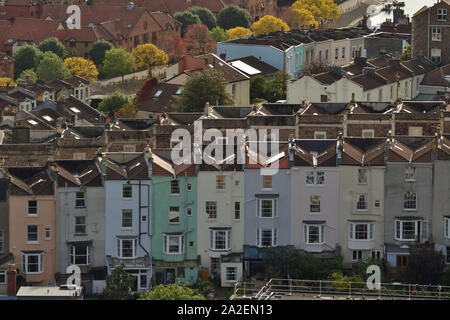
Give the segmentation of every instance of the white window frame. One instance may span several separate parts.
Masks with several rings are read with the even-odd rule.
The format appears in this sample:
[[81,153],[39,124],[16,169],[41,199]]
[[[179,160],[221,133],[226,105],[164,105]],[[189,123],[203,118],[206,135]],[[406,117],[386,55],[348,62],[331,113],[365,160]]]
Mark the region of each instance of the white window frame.
[[[409,191],[404,193],[404,197],[403,210],[406,211],[417,211],[417,202],[418,204],[417,197],[417,192],[409,192]],[[411,199],[407,199],[407,195],[409,195],[414,196],[414,209],[413,207],[407,207],[407,203],[412,205],[413,201]]]
[[77,245],[75,244],[71,244],[69,250],[70,250],[69,255],[69,259],[71,264],[76,264],[76,259],[78,256],[82,256],[86,259],[85,260],[86,263],[78,264],[76,265],[90,265],[90,246],[87,244],[85,244],[86,248],[86,254],[76,254],[76,249]]
[[[310,186],[315,185],[315,186],[320,185],[324,185],[325,183],[325,171],[307,171],[305,175],[305,184]],[[312,180],[312,184],[311,182]]]
[[122,195],[123,199],[132,199],[133,195],[133,186],[130,184],[123,184],[122,187]]
[[[421,236],[421,234],[419,234],[419,224],[423,223],[422,222],[421,220],[409,220],[395,219],[395,223],[394,228],[395,228],[394,233],[394,239],[400,241],[408,241],[415,242],[417,238]],[[403,233],[404,229],[403,224],[407,222],[413,222],[414,224],[414,234],[415,234],[413,239],[407,239],[403,238]],[[422,232],[422,228],[420,228],[421,233]],[[401,236],[399,238],[398,234],[399,235]],[[398,227],[400,227],[399,231]]]
[[[173,195],[179,195],[180,193],[180,180],[178,179],[172,179],[170,182],[170,194]],[[177,188],[178,190],[178,192],[174,192],[172,191],[176,191]]]
[[[163,236],[163,253],[171,255],[184,254],[185,235],[183,234],[176,234],[178,235],[164,233]],[[176,252],[170,252],[170,238],[178,238],[178,251]]]
[[442,40],[442,28],[438,27],[432,27],[431,29],[432,37],[432,41],[441,42]]
[[[278,199],[276,198],[272,199],[257,199],[257,217],[259,218],[266,219],[264,218],[270,219],[278,217]],[[262,207],[263,201],[270,201],[271,203],[271,215],[269,216],[263,216],[263,205]]]
[[450,217],[444,217],[444,238],[450,239]]
[[[133,210],[131,209],[122,209],[121,220],[121,229],[125,230],[129,230],[133,229]],[[131,221],[131,226],[124,226],[124,214],[126,213],[131,213],[131,217],[125,219]]]
[[[30,217],[34,217],[38,216],[38,201],[36,200],[28,200],[28,210],[27,208],[28,216]],[[33,207],[30,206],[30,202],[34,202],[36,203],[35,210],[36,208],[36,213],[30,213],[30,209]]]
[[[39,226],[37,225],[27,225],[27,243],[30,244],[38,244],[39,242]],[[29,230],[28,228],[32,226],[35,226],[36,228],[36,239],[38,240],[31,240],[30,242],[29,237]]]
[[[226,281],[231,282],[237,281],[237,267],[226,267]],[[233,277],[231,278],[230,279],[230,274]]]
[[[314,131],[314,139],[317,140],[325,140],[326,138],[326,131]],[[323,136],[323,138],[320,138],[320,136]]]
[[[77,234],[86,234],[86,216],[75,216],[75,228],[74,233]],[[84,226],[84,232],[77,232],[77,227],[80,226]],[[77,218],[84,218],[84,223],[82,224],[77,222]]]
[[405,169],[405,181],[409,182],[414,181],[416,181],[416,167],[412,166],[407,166]]
[[[321,196],[319,195],[311,195],[310,197],[309,212],[312,214],[320,214],[321,212]],[[311,210],[313,205],[313,197],[314,197],[318,198],[318,206],[319,210],[317,211],[313,211]],[[317,204],[316,204],[313,206],[317,206]]]
[[[375,236],[375,227],[374,223],[369,223],[371,222],[365,223],[349,222],[348,227],[348,239],[352,241],[373,241]],[[366,227],[366,238],[357,238],[356,236],[357,226],[359,226],[360,225],[365,225]]]
[[[178,206],[169,206],[169,213],[168,211],[169,217],[168,224],[170,225],[174,225],[180,224],[181,217],[180,216],[180,207]],[[177,217],[178,219],[178,221],[171,222],[172,219],[176,219]],[[176,207],[179,210],[175,210]],[[171,219],[171,217],[172,217],[174,218]]]
[[[23,253],[22,251],[22,272],[25,274],[39,274],[43,273],[44,269],[44,259],[43,252],[39,253]],[[29,272],[28,269],[28,258],[32,256],[38,256],[38,271],[36,272]]]
[[443,8],[438,8],[437,11],[437,21],[447,21],[447,9]]
[[[363,259],[363,251],[361,250],[352,250],[352,262],[362,261]],[[355,260],[355,253],[355,251],[357,256]]]
[[362,138],[374,138],[374,129],[363,129],[362,132]]
[[[324,244],[324,225],[322,224],[304,224],[304,243],[310,245],[320,245]],[[310,242],[311,228],[315,228],[317,227],[318,228],[319,242]]]
[[[217,218],[218,213],[217,210],[217,201],[206,201],[205,204],[205,212],[207,215],[207,219],[210,220],[216,220]],[[207,211],[210,209],[214,209],[215,212],[213,216],[212,211],[210,212]]]
[[430,57],[431,55],[431,60],[435,62],[441,62],[442,60],[442,50],[439,48],[431,48]]
[[[210,250],[215,251],[230,251],[231,249],[231,229],[210,229]],[[217,237],[218,233],[224,233],[224,247],[222,248],[218,248],[217,243]]]
[[[278,240],[278,232],[276,228],[269,229],[265,229],[257,228],[257,245],[258,247],[273,247],[277,246]],[[271,232],[271,245],[267,246],[265,245],[263,246],[262,243],[262,236],[263,232],[266,232],[269,231]]]
[[[83,191],[77,191],[75,195],[76,200],[75,203],[75,208],[85,208],[86,206],[86,193]],[[83,205],[79,205],[79,201],[83,201]],[[80,194],[82,194],[82,197],[79,197]]]
[[[368,211],[369,207],[369,203],[368,194],[366,193],[359,193],[357,194],[356,205],[356,211]],[[361,203],[365,205],[364,206],[363,208],[359,208],[359,204]],[[361,202],[361,195],[363,198],[363,202]]]
[[[117,240],[119,241],[117,242],[118,248],[118,257],[121,259],[136,259],[137,257],[137,239],[135,238],[122,238],[124,239],[119,238]],[[132,256],[128,257],[123,256],[123,242],[125,241],[132,241]]]
[[[234,204],[234,212],[233,210],[234,215],[233,216],[235,221],[241,220],[241,202],[239,201],[235,201]],[[238,215],[238,218],[235,217]]]
[[51,240],[51,228],[45,228],[45,240]]

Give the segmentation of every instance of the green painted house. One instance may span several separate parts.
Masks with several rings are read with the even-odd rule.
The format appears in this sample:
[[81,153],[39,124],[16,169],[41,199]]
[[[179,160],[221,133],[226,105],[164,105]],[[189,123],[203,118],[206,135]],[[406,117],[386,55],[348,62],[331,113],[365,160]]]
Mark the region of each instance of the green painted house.
[[170,160],[170,150],[151,150],[152,162],[152,244],[153,278],[157,284],[165,284],[178,282],[193,284],[197,281],[200,265],[197,250],[197,170],[194,164],[183,164],[177,165]]

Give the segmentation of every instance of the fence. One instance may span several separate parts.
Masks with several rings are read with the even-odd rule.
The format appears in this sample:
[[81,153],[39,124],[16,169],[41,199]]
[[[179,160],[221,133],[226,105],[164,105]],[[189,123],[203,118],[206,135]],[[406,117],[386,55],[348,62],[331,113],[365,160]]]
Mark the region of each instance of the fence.
[[286,296],[305,295],[318,298],[325,296],[364,297],[369,297],[381,299],[450,299],[450,286],[440,286],[391,283],[381,283],[379,290],[369,290],[365,282],[334,281],[318,280],[277,279],[271,279],[267,284],[259,287],[256,283],[248,283],[236,284],[234,293],[230,299],[268,299],[275,295],[288,295]]

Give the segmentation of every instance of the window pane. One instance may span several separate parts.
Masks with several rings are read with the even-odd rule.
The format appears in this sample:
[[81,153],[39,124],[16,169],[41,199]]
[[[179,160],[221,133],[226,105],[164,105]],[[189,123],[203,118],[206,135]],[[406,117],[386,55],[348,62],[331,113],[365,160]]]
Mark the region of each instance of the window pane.
[[171,194],[179,194],[180,192],[179,184],[179,180],[171,180]]
[[122,227],[125,228],[132,228],[133,225],[132,224],[133,219],[132,216],[132,210],[131,210],[126,209],[122,210]]
[[273,201],[271,200],[261,200],[261,217],[272,217],[273,215]]

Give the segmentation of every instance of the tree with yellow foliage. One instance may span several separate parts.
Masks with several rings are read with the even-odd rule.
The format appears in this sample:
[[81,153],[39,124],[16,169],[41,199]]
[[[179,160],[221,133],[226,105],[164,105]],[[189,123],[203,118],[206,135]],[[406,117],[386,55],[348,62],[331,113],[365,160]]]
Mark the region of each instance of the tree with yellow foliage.
[[[305,25],[315,24],[316,25],[321,24],[327,21],[335,20],[339,18],[340,14],[338,6],[335,4],[333,0],[297,0],[292,4],[291,9],[297,14],[299,19],[303,19],[302,24]],[[313,16],[315,21],[311,21],[311,16],[305,11],[308,11]]]
[[169,58],[167,54],[156,46],[152,44],[147,43],[147,44],[138,45],[137,47],[132,50],[131,54],[135,59],[136,67],[140,68],[145,67],[150,71],[154,68],[159,66],[163,66],[167,64],[169,60]]
[[282,20],[273,16],[269,15],[265,15],[257,21],[252,24],[251,29],[255,35],[264,34],[268,34],[269,32],[280,31],[289,31],[290,29],[288,25]]
[[240,39],[247,37],[247,36],[252,35],[252,31],[250,29],[242,27],[237,27],[229,29],[228,28],[227,32],[229,36],[229,39],[233,39],[242,38]]
[[136,118],[138,111],[137,107],[132,103],[128,103],[123,105],[122,105],[116,113],[116,117],[121,118]]
[[72,75],[76,75],[94,82],[96,81],[99,73],[96,66],[91,60],[80,57],[69,57],[64,60],[64,65],[67,69]]
[[6,77],[0,77],[0,88],[3,87],[16,87],[16,84],[13,79]]

